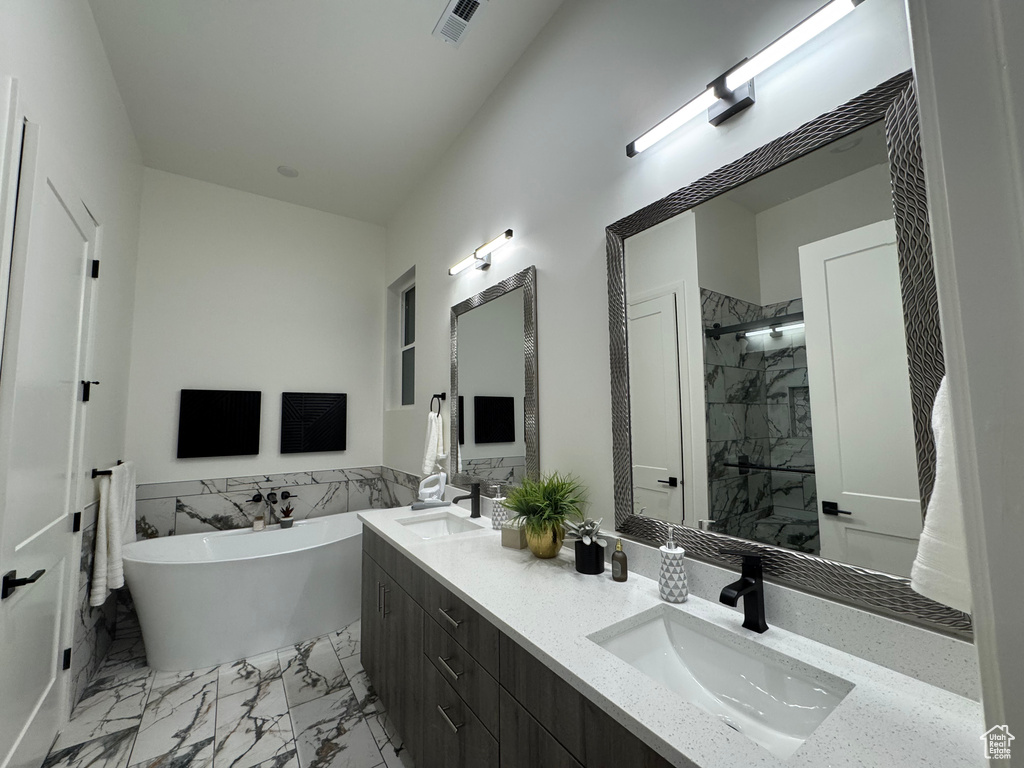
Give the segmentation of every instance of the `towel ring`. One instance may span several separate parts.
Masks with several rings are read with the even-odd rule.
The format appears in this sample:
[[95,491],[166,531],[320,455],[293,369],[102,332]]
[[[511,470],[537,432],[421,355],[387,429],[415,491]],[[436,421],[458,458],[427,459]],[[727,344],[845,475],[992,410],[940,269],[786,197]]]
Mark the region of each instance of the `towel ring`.
[[440,416],[441,414],[441,403],[446,400],[446,393],[442,392],[442,393],[432,395],[430,406],[431,413],[433,413],[434,404],[437,400],[437,415]]

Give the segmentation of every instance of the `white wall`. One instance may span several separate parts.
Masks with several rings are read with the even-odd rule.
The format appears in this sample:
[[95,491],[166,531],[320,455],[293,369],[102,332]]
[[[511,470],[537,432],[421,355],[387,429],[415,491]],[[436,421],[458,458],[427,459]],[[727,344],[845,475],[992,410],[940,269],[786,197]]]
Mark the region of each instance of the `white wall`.
[[[767,4],[729,0],[567,0],[440,162],[388,224],[387,281],[417,265],[418,321],[417,410],[385,412],[384,462],[409,471],[418,470],[423,439],[423,420],[430,393],[448,388],[448,307],[534,263],[538,271],[538,309],[540,458],[543,471],[573,471],[589,486],[594,516],[612,516],[612,476],[605,226],[911,67],[904,11],[901,0],[868,0],[806,49],[757,80],[758,104],[719,128],[697,120],[660,145],[630,160],[624,146],[702,90],[710,80],[775,38],[821,5],[820,0],[781,0]],[[516,239],[495,255],[494,267],[485,272],[470,270],[452,279],[446,269],[505,228],[515,229]]]
[[[1024,6],[1017,0],[909,0],[921,113],[922,138],[942,326],[957,448],[955,460],[963,502],[974,608],[973,613],[987,728],[1005,723],[1020,742],[1024,726],[1024,666],[1020,659],[1024,604],[1020,599],[1021,553],[1024,548],[1024,445],[1024,411],[1019,404],[1024,378],[1024,217],[1024,54],[1018,42],[1024,34]],[[1021,766],[1022,749],[1014,745],[1016,759],[1005,763]]]
[[[382,227],[146,168],[144,176],[129,403],[128,454],[138,462],[139,483],[221,477],[380,464],[384,311],[384,232]],[[176,460],[178,396],[181,388],[262,390],[261,452],[258,456]],[[280,455],[280,400],[282,391],[347,392],[349,409],[346,452]]]
[[756,217],[757,243],[760,271],[761,304],[766,305],[801,297],[799,258],[800,246],[893,217],[889,166],[885,164],[869,168],[759,213]]
[[761,305],[761,279],[759,266],[758,235],[755,216],[744,207],[721,196],[695,208],[699,287]]
[[[0,78],[16,77],[23,106],[27,108],[31,120],[39,124],[41,135],[52,138],[70,161],[73,176],[91,212],[100,221],[99,254],[102,263],[101,278],[96,286],[90,378],[101,381],[88,407],[84,455],[85,466],[107,466],[126,454],[124,443],[136,253],[142,170],[140,153],[111,72],[88,3],[63,0],[5,0],[0,5]],[[95,482],[87,478],[82,492],[87,501],[96,497]]]
[[[458,322],[459,395],[464,398],[464,431],[465,443],[459,450],[463,459],[525,456],[524,413],[525,382],[524,321],[524,289],[518,289],[461,315]],[[511,396],[514,400],[515,443],[476,444],[474,436],[475,432],[474,396]]]

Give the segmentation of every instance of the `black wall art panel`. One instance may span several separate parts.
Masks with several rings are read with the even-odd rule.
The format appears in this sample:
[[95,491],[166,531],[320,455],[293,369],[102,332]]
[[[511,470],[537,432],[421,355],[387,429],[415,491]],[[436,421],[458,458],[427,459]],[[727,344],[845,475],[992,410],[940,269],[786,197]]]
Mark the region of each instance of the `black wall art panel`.
[[281,453],[294,453],[340,451],[346,450],[347,421],[347,395],[343,393],[302,393],[284,392],[282,396]]
[[205,390],[183,389],[180,393],[177,458],[190,458],[253,455],[259,454],[261,403],[261,391]]
[[474,396],[474,435],[476,444],[503,443],[515,442],[514,397]]

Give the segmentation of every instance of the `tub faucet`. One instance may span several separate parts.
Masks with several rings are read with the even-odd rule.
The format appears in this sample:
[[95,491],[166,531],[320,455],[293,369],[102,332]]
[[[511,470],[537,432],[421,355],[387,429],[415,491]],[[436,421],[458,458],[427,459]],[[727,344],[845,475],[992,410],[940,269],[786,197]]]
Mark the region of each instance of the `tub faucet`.
[[720,555],[733,555],[742,557],[741,579],[723,588],[720,597],[720,602],[735,608],[741,598],[744,602],[744,628],[760,633],[765,632],[768,628],[765,617],[762,571],[762,556],[755,552],[739,550],[721,550]]
[[452,499],[453,504],[466,499],[471,500],[471,518],[479,518],[481,515],[481,506],[480,495],[481,485],[478,481],[470,484],[470,494],[466,495],[458,496]]

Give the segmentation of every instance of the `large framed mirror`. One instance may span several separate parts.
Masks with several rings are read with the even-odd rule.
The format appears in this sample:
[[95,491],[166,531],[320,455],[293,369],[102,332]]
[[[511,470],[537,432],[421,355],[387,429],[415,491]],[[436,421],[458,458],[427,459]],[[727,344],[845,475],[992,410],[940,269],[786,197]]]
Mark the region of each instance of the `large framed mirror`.
[[524,477],[537,478],[539,473],[536,269],[532,266],[451,307],[451,404],[450,474],[455,484],[481,482],[481,493],[490,496],[498,495],[502,486],[520,482]]
[[912,592],[908,579],[934,478],[935,456],[929,414],[944,370],[919,141],[916,101],[910,73],[903,74],[607,228],[616,529],[647,543],[662,544],[671,530],[692,556],[733,566],[737,558],[720,553],[737,545],[761,552],[768,578],[950,633],[969,635],[970,617]]

